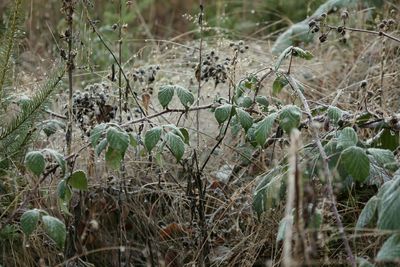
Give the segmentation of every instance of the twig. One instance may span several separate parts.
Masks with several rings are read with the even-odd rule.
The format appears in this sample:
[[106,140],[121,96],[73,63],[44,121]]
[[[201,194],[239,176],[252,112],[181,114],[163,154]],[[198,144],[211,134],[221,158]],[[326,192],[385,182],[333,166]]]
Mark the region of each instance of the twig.
[[193,111],[208,109],[216,106],[214,105],[216,104],[207,104],[209,105],[199,106],[187,109],[168,109],[168,108],[162,111],[155,114],[150,115],[146,117],[141,118],[136,120],[129,121],[121,125],[121,127],[125,127],[129,125],[143,122],[161,116],[165,114],[172,113],[184,113],[188,112]]
[[[197,106],[201,105],[200,104],[201,93],[202,83],[201,85],[202,66],[202,60],[203,40],[203,19],[204,11],[203,0],[200,0],[199,8],[200,7],[199,21],[198,21],[200,29],[200,34],[199,55],[199,63],[197,71],[200,73],[197,74],[198,83],[197,102]],[[199,149],[200,143],[200,132],[199,127],[200,121],[199,123],[200,117],[200,110],[197,110],[196,116],[196,120],[197,140],[197,149]]]
[[[380,31],[376,31],[361,29],[345,27],[342,27],[343,30],[348,30],[348,31],[364,33],[376,35],[380,36],[384,36],[387,38],[400,43],[400,39],[391,35],[386,33],[387,32]],[[327,25],[328,28],[330,29],[337,30],[338,28],[339,27]]]

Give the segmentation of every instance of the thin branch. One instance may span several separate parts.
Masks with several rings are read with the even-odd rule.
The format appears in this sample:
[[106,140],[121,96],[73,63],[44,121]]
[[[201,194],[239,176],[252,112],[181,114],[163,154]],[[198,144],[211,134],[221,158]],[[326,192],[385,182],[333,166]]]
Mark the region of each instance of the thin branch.
[[[389,34],[385,32],[381,31],[376,31],[361,29],[346,27],[342,27],[343,30],[346,30],[354,32],[364,33],[376,35],[380,36],[384,36],[387,38],[400,43],[400,39]],[[328,28],[330,29],[337,30],[338,28],[339,27],[327,25]]]
[[199,106],[187,109],[168,109],[168,108],[162,111],[155,114],[150,115],[146,117],[141,118],[136,120],[129,121],[121,125],[121,127],[125,127],[130,125],[143,122],[161,116],[165,114],[172,113],[186,113],[186,112],[202,110],[207,109],[214,107],[215,107],[215,104],[209,104],[207,105]]

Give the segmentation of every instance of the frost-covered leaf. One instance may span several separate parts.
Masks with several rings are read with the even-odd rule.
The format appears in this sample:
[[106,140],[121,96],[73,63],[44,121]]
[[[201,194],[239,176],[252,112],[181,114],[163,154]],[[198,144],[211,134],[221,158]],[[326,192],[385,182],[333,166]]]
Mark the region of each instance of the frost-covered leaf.
[[87,177],[85,172],[81,170],[78,170],[74,172],[73,173],[68,179],[68,184],[72,186],[73,188],[81,190],[87,190],[88,186],[88,184]]
[[20,220],[22,230],[26,235],[30,235],[36,228],[40,217],[40,211],[36,209],[32,209],[34,210],[29,210],[23,213]]
[[90,135],[90,141],[93,147],[96,147],[97,144],[99,139],[100,139],[107,126],[107,125],[102,123],[102,124],[97,125],[91,130]]
[[107,147],[108,143],[107,138],[105,138],[101,141],[100,141],[96,147],[95,152],[97,156],[101,156],[100,155],[105,148]]
[[351,146],[355,146],[356,145],[358,141],[358,137],[356,132],[355,131],[352,127],[345,127],[340,133],[338,137],[338,141],[337,145],[338,149],[345,149]]
[[225,104],[215,109],[214,115],[218,123],[221,124],[225,122],[229,118],[232,113],[232,116],[235,110],[233,106],[229,104]]
[[372,148],[368,148],[370,149],[367,149],[367,153],[371,155],[379,166],[386,168],[393,171],[397,170],[398,166],[398,164],[396,160],[393,152],[387,149]]
[[293,47],[293,53],[292,51],[293,56],[299,57],[305,59],[305,60],[309,60],[313,58],[313,54],[310,52],[306,50],[304,50],[298,47]]
[[175,89],[177,93],[179,99],[183,106],[187,107],[191,106],[194,102],[194,97],[192,93],[186,89],[180,86],[175,86]]
[[372,196],[366,204],[361,213],[357,221],[356,228],[356,229],[360,229],[365,227],[370,224],[373,219],[377,213],[377,209],[379,201],[379,198],[375,196]]
[[297,128],[300,124],[301,118],[301,110],[296,106],[292,105],[288,105],[281,110],[279,116],[280,127],[288,134],[290,134],[290,133],[293,128]]
[[37,151],[30,151],[32,152],[28,152],[25,157],[25,164],[28,169],[37,176],[38,176],[43,173],[46,164],[45,159],[42,153],[43,152]]
[[327,115],[331,122],[335,124],[337,124],[340,119],[341,119],[343,115],[343,111],[340,109],[336,107],[332,106],[330,106],[327,111]]
[[59,248],[63,248],[65,243],[66,237],[66,228],[64,223],[57,218],[50,216],[46,215],[42,217],[43,226],[45,231],[49,236],[55,242]]
[[355,180],[359,182],[364,182],[370,173],[370,162],[368,157],[366,153],[361,147],[351,146],[344,150],[341,154],[341,161],[340,163],[353,178]]
[[172,85],[163,85],[165,86],[161,86],[159,91],[158,94],[158,98],[160,103],[163,108],[166,108],[173,98],[174,92],[175,87]]
[[387,239],[382,246],[377,255],[376,258],[377,261],[384,261],[399,262],[400,260],[400,234],[394,234]]
[[259,183],[255,190],[253,197],[253,207],[259,217],[260,217],[262,213],[276,207],[280,202],[284,196],[286,188],[285,183],[286,172],[284,167],[280,166],[279,165],[266,174],[259,176]]
[[153,128],[148,130],[145,135],[144,142],[146,148],[149,152],[156,146],[160,139],[161,138],[162,128],[157,126],[158,127],[153,127]]
[[166,139],[170,149],[171,149],[172,154],[173,154],[178,162],[180,161],[184,154],[185,150],[184,143],[181,137],[180,137],[172,132],[168,132],[166,136]]
[[129,135],[125,132],[118,129],[114,127],[110,127],[107,131],[107,139],[109,146],[118,151],[123,155],[124,155],[129,145],[130,139],[129,140]]
[[246,131],[251,127],[253,123],[253,119],[250,114],[245,111],[241,109],[238,109],[236,110],[238,119],[241,125],[245,130]]
[[254,134],[256,142],[261,146],[265,146],[264,145],[267,139],[271,133],[277,114],[276,113],[272,113],[259,122],[257,124]]
[[278,75],[274,81],[273,83],[273,87],[272,94],[275,96],[279,94],[282,90],[288,83],[287,79],[282,75]]

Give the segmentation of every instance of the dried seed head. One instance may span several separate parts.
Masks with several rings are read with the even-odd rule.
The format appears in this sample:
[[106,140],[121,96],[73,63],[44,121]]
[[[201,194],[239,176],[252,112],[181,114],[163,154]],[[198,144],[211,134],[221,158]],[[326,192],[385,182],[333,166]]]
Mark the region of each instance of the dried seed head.
[[342,33],[344,29],[342,28],[344,27],[339,26],[337,29],[338,34],[339,33]]
[[360,86],[361,88],[365,88],[367,85],[368,84],[366,80],[362,80],[364,81],[361,81]]
[[326,41],[327,39],[327,34],[322,34],[319,38],[320,42],[322,43]]
[[314,33],[320,32],[318,31],[320,30],[319,26],[316,25],[311,32]]
[[310,28],[311,28],[315,26],[316,26],[316,21],[315,20],[311,20],[308,24]]

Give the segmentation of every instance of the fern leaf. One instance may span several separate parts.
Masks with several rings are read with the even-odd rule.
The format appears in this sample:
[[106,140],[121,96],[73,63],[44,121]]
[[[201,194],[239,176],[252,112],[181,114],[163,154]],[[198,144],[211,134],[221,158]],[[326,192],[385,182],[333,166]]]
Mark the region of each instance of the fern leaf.
[[3,45],[0,48],[0,104],[2,99],[3,93],[4,84],[6,79],[6,75],[9,69],[10,61],[12,55],[13,49],[15,42],[18,28],[21,17],[21,8],[22,0],[14,0],[14,6],[13,11],[7,26],[7,30],[4,37],[2,41]]
[[41,114],[43,108],[47,103],[49,98],[56,90],[64,74],[64,67],[58,67],[56,73],[51,76],[37,92],[32,98],[29,102],[24,105],[21,112],[10,122],[5,126],[0,128],[0,149],[1,153],[7,151],[8,155],[12,151],[16,151],[19,149],[20,145],[26,142],[26,138],[30,131],[36,118]]

